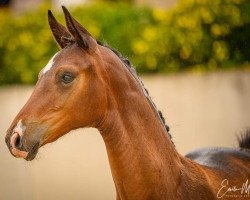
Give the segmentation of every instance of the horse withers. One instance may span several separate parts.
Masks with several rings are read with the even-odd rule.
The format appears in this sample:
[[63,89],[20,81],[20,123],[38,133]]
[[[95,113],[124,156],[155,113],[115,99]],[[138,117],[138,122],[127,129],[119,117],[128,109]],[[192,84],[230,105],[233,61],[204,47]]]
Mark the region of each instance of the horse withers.
[[83,127],[93,127],[98,129],[105,143],[118,199],[127,200],[195,200],[230,199],[234,198],[241,199],[249,199],[250,188],[249,184],[250,172],[250,133],[244,135],[240,140],[240,148],[209,148],[197,150],[185,156],[179,155],[170,137],[169,130],[161,113],[156,108],[142,82],[129,62],[118,53],[107,46],[100,43],[79,23],[71,16],[67,9],[63,7],[67,29],[57,21],[49,10],[48,12],[49,24],[55,39],[61,48],[41,71],[35,88],[30,98],[15,118],[7,132],[6,139],[7,146],[13,156],[30,160],[34,159],[40,147],[57,139],[72,130]]

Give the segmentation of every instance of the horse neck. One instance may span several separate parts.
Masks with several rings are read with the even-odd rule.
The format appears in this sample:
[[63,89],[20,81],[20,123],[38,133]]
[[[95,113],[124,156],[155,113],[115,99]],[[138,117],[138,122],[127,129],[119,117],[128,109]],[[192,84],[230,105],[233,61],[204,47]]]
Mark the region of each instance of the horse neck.
[[108,111],[100,124],[98,128],[105,142],[114,181],[119,194],[125,198],[132,199],[138,199],[146,197],[149,193],[153,194],[156,187],[159,194],[159,187],[168,188],[170,198],[177,186],[175,185],[178,181],[180,175],[179,164],[180,160],[172,142],[165,130],[156,112],[146,98],[138,81],[133,77],[125,66],[117,66],[116,69],[112,68],[108,69],[109,77],[107,81],[109,94],[108,95]]

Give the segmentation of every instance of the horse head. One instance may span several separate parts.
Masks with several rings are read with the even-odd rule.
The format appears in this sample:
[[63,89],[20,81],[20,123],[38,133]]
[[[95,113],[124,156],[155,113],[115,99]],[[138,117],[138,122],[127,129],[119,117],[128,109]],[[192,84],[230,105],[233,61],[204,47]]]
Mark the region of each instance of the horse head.
[[50,27],[54,37],[61,49],[55,54],[44,68],[40,71],[36,85],[34,90],[28,101],[15,118],[7,132],[6,138],[6,142],[11,153],[16,157],[21,157],[30,160],[34,159],[38,151],[39,147],[54,141],[71,130],[83,127],[96,127],[103,117],[107,108],[107,96],[104,82],[102,76],[100,75],[105,57],[109,53],[107,49],[100,46],[87,30],[74,19],[65,7],[63,7],[67,28],[60,24],[54,17],[50,10],[48,13],[48,18]]

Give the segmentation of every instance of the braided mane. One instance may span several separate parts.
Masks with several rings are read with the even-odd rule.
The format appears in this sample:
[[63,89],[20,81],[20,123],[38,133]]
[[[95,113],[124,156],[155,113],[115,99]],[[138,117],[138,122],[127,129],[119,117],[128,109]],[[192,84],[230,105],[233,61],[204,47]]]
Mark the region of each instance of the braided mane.
[[112,48],[107,45],[102,43],[103,42],[97,41],[98,44],[109,49],[117,55],[119,59],[123,60],[122,61],[125,65],[129,71],[137,81],[138,81],[142,88],[145,96],[149,102],[151,106],[152,106],[159,118],[166,131],[170,138],[171,140],[172,138],[172,136],[169,131],[170,131],[170,129],[168,125],[167,125],[164,117],[161,111],[157,109],[156,105],[155,104],[150,96],[148,91],[145,87],[142,81],[138,75],[135,69],[128,59],[125,57],[121,55],[121,53]]

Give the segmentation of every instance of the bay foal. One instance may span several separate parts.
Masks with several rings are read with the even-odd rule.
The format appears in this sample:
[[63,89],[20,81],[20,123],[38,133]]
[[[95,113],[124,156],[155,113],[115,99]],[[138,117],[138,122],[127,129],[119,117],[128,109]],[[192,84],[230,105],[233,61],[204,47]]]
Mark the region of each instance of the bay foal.
[[32,94],[28,101],[16,117],[7,132],[6,141],[10,151],[14,156],[30,160],[34,159],[40,147],[57,139],[71,130],[83,127],[94,127],[98,129],[105,143],[112,173],[117,193],[117,199],[126,200],[208,200],[220,198],[225,199],[232,199],[232,195],[237,195],[237,199],[250,199],[248,180],[250,176],[250,134],[244,135],[240,142],[241,148],[212,148],[202,149],[189,154],[185,157],[177,152],[168,132],[169,131],[160,112],[158,112],[142,83],[127,60],[122,58],[114,51],[98,42],[92,37],[90,33],[73,18],[65,7],[63,7],[67,29],[56,20],[49,10],[48,14],[50,27],[55,38],[61,49],[40,72],[38,81]]

